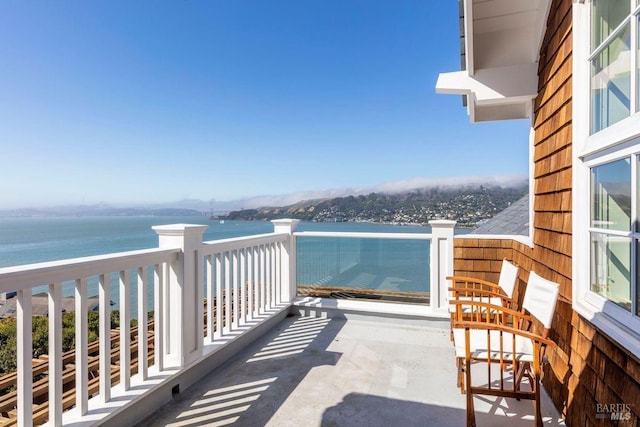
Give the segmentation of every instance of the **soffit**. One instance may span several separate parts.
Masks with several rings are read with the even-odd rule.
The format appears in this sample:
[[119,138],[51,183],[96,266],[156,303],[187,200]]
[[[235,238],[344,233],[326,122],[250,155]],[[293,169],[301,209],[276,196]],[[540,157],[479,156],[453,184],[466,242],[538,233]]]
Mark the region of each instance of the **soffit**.
[[546,20],[548,0],[472,0],[472,46],[474,63],[472,69],[490,68],[536,62]]
[[537,67],[539,50],[546,27],[547,16],[551,0],[460,0],[460,22],[462,71],[440,74],[436,88],[437,93],[465,95],[470,117],[473,122],[525,118],[531,115],[531,101],[537,94]]

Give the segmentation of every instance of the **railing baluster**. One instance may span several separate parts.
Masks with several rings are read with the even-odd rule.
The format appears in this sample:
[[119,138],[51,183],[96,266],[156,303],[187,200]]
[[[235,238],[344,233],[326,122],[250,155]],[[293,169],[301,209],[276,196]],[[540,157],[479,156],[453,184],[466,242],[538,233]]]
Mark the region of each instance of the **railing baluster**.
[[266,267],[267,271],[266,275],[267,279],[266,282],[268,294],[268,302],[267,307],[270,311],[274,307],[275,303],[274,293],[275,291],[273,283],[274,272],[272,263],[274,254],[273,253],[273,247],[271,243],[266,246]]
[[254,259],[254,247],[250,247],[246,249],[247,261],[247,290],[248,296],[247,301],[248,305],[247,310],[248,320],[253,320],[254,316],[255,308],[255,294],[254,296],[255,289],[254,282],[255,282]]
[[28,289],[17,290],[17,390],[17,410],[18,426],[23,427],[29,427],[33,425],[32,419],[33,407],[33,380],[32,359],[33,355],[32,340],[32,291],[29,287]]
[[163,278],[161,286],[164,295],[162,301],[162,339],[163,343],[162,345],[163,353],[161,353],[162,360],[162,367],[170,366],[170,361],[167,360],[169,355],[172,343],[170,338],[171,334],[171,324],[170,324],[172,317],[170,295],[169,291],[171,276],[172,265],[173,261],[164,263],[163,268]]
[[273,294],[272,271],[271,265],[272,253],[272,245],[268,243],[265,247],[265,252],[266,278],[265,282],[267,290],[267,310],[270,310],[273,306]]
[[266,283],[266,270],[265,266],[266,262],[266,252],[265,245],[260,245],[260,285],[261,293],[260,314],[265,313],[267,308]]
[[265,314],[268,309],[269,294],[268,279],[267,257],[268,245],[262,245],[260,249],[261,249],[261,267],[260,265],[261,273],[261,290],[262,296],[261,305],[262,313]]
[[259,246],[255,246],[253,249],[253,261],[254,263],[253,268],[253,272],[254,300],[254,317],[259,316],[260,312],[260,303],[261,299],[260,290],[260,270],[259,266],[260,258]]
[[207,313],[207,321],[206,325],[207,329],[207,342],[213,342],[214,338],[215,319],[214,318],[214,308],[215,298],[214,294],[215,290],[214,271],[213,255],[208,255],[205,257],[206,283]]
[[272,274],[271,262],[272,256],[272,250],[271,244],[266,244],[265,249],[266,281],[265,282],[267,290],[267,310],[272,309],[273,305],[273,297]]
[[278,304],[278,289],[276,280],[277,272],[276,262],[277,258],[277,243],[273,243],[271,246],[271,275],[272,297],[272,307],[276,307]]
[[269,250],[269,245],[265,243],[264,247],[263,258],[264,277],[265,293],[265,298],[264,307],[265,313],[269,311],[271,304],[270,274],[269,255],[270,255]]
[[223,286],[223,271],[222,254],[218,253],[215,255],[216,263],[216,329],[216,336],[221,338],[223,330],[223,294],[222,290]]
[[269,282],[268,280],[269,288],[269,308],[272,309],[276,304],[276,298],[275,275],[276,273],[273,267],[275,260],[276,255],[274,250],[275,246],[272,242],[269,246],[269,259],[267,263],[269,270]]
[[239,272],[239,260],[240,254],[238,250],[232,252],[232,264],[233,268],[232,273],[232,282],[233,286],[232,293],[232,311],[233,315],[231,325],[236,330],[239,323],[239,309],[240,301]]
[[148,376],[148,335],[147,314],[148,310],[147,305],[147,288],[148,284],[147,275],[147,270],[142,267],[138,267],[137,271],[138,321],[138,336],[137,340],[138,346],[138,373],[144,381]]
[[62,425],[62,300],[61,283],[49,284],[48,293],[49,345],[48,366],[49,424],[57,426]]
[[99,393],[104,404],[110,400],[111,393],[111,346],[110,333],[111,329],[110,288],[110,273],[99,275],[99,376]]
[[[202,354],[203,346],[205,343],[204,330],[205,326],[204,321],[205,317],[204,306],[204,296],[205,277],[203,268],[205,267],[203,255],[199,250],[195,250],[193,257],[193,279],[195,287],[193,290],[193,295],[189,297],[195,307],[191,322],[186,322],[184,328],[189,329],[193,328],[193,343],[195,346],[195,350],[192,350],[190,356],[194,358]],[[184,319],[189,319],[190,316],[186,315]],[[190,279],[186,278],[185,281],[186,284]],[[187,313],[189,313],[188,305],[187,307]],[[190,346],[188,343],[186,347]]]
[[119,320],[120,326],[120,384],[126,392],[130,387],[130,362],[131,358],[130,341],[130,296],[129,294],[130,274],[129,270],[122,270],[119,274],[120,311],[119,312],[120,316]]
[[164,369],[163,357],[164,353],[164,338],[165,334],[164,321],[164,313],[162,309],[164,307],[163,294],[162,289],[164,285],[164,274],[168,263],[154,264],[154,348],[154,363],[158,371],[163,371]]
[[261,246],[258,245],[256,248],[256,280],[257,296],[256,307],[258,317],[262,313],[263,293],[263,284],[264,284],[262,276],[262,255]]
[[86,415],[88,408],[88,316],[87,312],[88,308],[87,295],[87,278],[84,277],[76,280],[75,287],[75,341],[76,345],[75,356],[75,386],[76,406],[81,415]]
[[246,248],[242,248],[239,253],[240,257],[240,305],[241,319],[239,319],[238,326],[242,320],[242,324],[246,323],[247,311],[247,294],[246,271]]
[[282,243],[279,242],[275,244],[275,263],[274,267],[275,271],[275,278],[276,300],[276,304],[279,305],[283,302],[282,299],[282,289],[281,268],[282,258],[281,254],[282,248]]
[[231,252],[227,250],[224,254],[224,308],[225,312],[224,327],[224,332],[229,332],[231,329],[231,257]]

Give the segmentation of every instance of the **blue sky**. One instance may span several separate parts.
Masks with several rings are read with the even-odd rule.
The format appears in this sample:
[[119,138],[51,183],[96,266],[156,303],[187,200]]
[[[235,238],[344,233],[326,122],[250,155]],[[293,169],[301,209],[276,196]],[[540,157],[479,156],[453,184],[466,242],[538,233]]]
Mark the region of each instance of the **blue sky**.
[[528,173],[528,122],[521,121],[471,125],[459,96],[435,95],[437,73],[459,70],[458,2],[454,0],[335,0],[236,0],[124,1],[3,1],[0,9],[0,208],[105,202],[119,204],[172,201],[187,198],[222,201],[258,196],[373,186],[416,178],[436,179],[466,176],[486,176]]

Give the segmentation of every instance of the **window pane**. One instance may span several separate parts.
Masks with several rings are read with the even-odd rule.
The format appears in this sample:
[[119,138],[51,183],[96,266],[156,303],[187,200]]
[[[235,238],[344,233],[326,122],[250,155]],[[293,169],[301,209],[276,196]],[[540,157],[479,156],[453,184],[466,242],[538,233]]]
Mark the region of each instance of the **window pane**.
[[636,290],[636,298],[635,296],[636,304],[636,315],[640,316],[640,240],[636,240],[636,259],[635,263],[636,271],[636,280],[635,284]]
[[591,198],[592,202],[591,219],[591,227],[625,231],[630,231],[631,219],[631,174],[630,159],[626,158],[595,167],[591,169]]
[[592,119],[592,134],[630,116],[630,84],[631,80],[630,41],[630,24],[626,26],[592,61],[591,72],[591,97]]
[[596,49],[622,22],[631,12],[629,0],[592,0],[592,51]]
[[631,240],[628,238],[608,235],[600,233],[591,233],[591,282],[590,286],[591,290],[625,309],[630,311],[631,307],[630,286],[630,272]]

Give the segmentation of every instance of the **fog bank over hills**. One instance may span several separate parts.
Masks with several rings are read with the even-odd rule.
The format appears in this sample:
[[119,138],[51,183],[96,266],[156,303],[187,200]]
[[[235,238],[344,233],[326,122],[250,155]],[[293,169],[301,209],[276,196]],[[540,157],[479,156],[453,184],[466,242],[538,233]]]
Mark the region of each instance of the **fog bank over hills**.
[[529,190],[526,180],[517,186],[501,186],[492,184],[435,186],[427,187],[422,186],[410,190],[391,192],[372,192],[365,194],[326,198],[309,199],[288,205],[245,209],[228,212],[227,218],[234,220],[265,221],[284,218],[292,218],[310,222],[359,222],[424,225],[435,219],[455,220],[458,227],[466,227],[473,228],[491,218],[525,196]]
[[291,194],[258,196],[239,200],[214,202],[214,210],[219,211],[250,209],[265,207],[287,206],[308,200],[326,199],[340,197],[364,195],[372,193],[386,193],[393,194],[406,192],[419,189],[467,187],[468,186],[507,187],[519,187],[528,183],[527,175],[514,174],[512,175],[459,177],[431,178],[415,177],[407,180],[391,181],[373,186],[357,187],[349,187],[332,189],[296,192]]
[[[420,189],[468,187],[476,187],[481,185],[487,187],[519,187],[527,183],[527,175],[512,175],[430,178],[416,177],[405,180],[387,182],[372,186],[349,187],[319,190],[301,191],[288,194],[272,195],[263,195],[228,201],[192,199],[184,199],[172,202],[158,203],[123,204],[113,203],[103,203],[87,205],[70,205],[46,207],[27,207],[18,209],[0,209],[0,216],[76,215],[184,215],[222,213],[230,211],[268,207],[289,206],[303,201],[363,195],[374,193],[396,194]],[[38,206],[38,202],[33,205]]]

